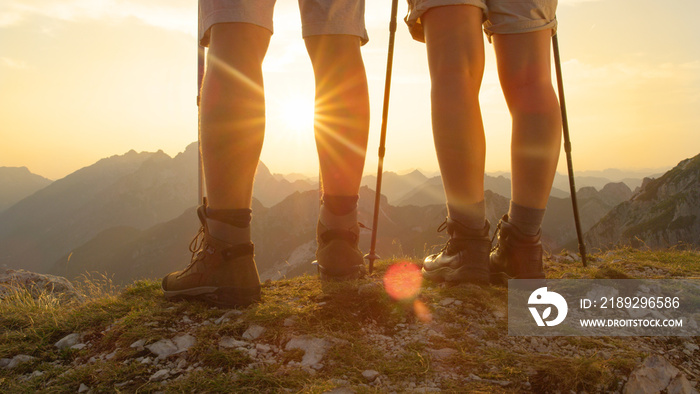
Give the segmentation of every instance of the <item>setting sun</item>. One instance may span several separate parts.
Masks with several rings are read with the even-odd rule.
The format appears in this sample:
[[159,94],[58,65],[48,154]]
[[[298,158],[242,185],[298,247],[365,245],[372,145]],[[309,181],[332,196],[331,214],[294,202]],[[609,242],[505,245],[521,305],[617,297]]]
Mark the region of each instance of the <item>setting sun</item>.
[[268,119],[273,119],[284,128],[283,132],[296,134],[301,136],[312,135],[313,131],[314,101],[313,96],[309,96],[303,95],[297,92],[290,92],[287,96],[278,98],[269,104]]

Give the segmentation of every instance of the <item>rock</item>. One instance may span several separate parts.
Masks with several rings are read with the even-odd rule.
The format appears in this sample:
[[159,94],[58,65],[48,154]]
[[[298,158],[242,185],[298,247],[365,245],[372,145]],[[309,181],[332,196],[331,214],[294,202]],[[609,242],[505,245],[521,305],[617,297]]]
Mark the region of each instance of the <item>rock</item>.
[[21,364],[34,361],[37,358],[27,355],[15,355],[9,362],[5,368],[8,369],[12,369],[16,367]]
[[28,290],[33,297],[36,298],[43,294],[47,293],[68,299],[77,300],[81,301],[85,299],[67,279],[63,277],[45,274],[41,274],[22,270],[7,270],[0,275],[0,299],[4,298],[5,294],[10,294],[15,289],[22,288]]
[[257,325],[252,325],[243,333],[242,338],[250,340],[254,340],[258,338],[265,332],[265,328]]
[[91,389],[88,386],[83,383],[81,383],[78,390],[78,393],[83,393],[88,391]]
[[154,373],[149,379],[149,380],[154,381],[161,381],[169,377],[170,373],[171,372],[167,369],[161,369]]
[[143,349],[146,341],[145,339],[141,339],[136,341],[130,345],[130,348]]
[[185,352],[196,343],[196,338],[188,334],[185,334],[176,336],[172,339],[163,339],[145,347],[160,358],[164,359],[174,354]]
[[448,306],[454,303],[455,301],[455,299],[453,298],[445,298],[439,302],[439,305],[444,306]]
[[685,394],[698,393],[696,389],[695,391],[687,379],[684,374],[679,374],[670,382],[666,389],[667,394]]
[[55,347],[62,349],[69,348],[73,346],[78,344],[80,339],[80,334],[76,333],[72,333],[64,337],[55,343]]
[[319,363],[323,358],[327,349],[330,345],[328,341],[324,339],[307,336],[303,336],[301,337],[294,337],[285,345],[285,350],[299,349],[304,351],[304,355],[301,362],[302,366],[310,367]]
[[667,388],[670,382],[680,374],[680,371],[663,357],[658,355],[652,355],[645,360],[644,363],[633,371],[623,389],[623,393],[657,393]]
[[161,340],[145,347],[154,354],[161,358],[165,358],[171,355],[177,353],[178,349],[174,342],[169,339],[163,339]]
[[233,309],[235,310],[230,310],[226,312],[226,313],[216,320],[215,319],[215,324],[220,324],[226,321],[232,317],[235,316],[239,316],[244,312],[237,310]]
[[294,326],[297,322],[298,321],[298,317],[296,316],[292,316],[287,318],[286,318],[283,323],[283,326],[286,327],[290,327]]
[[244,341],[240,341],[235,339],[231,337],[225,336],[227,337],[222,337],[219,341],[218,345],[221,347],[226,348],[241,348],[246,347],[249,343]]
[[177,348],[178,349],[176,353],[184,352],[196,344],[196,339],[193,335],[186,334],[180,335],[172,339]]
[[70,349],[75,350],[81,350],[88,346],[86,345],[88,344],[80,343],[75,345],[74,345],[70,347]]
[[362,376],[369,382],[373,382],[379,376],[379,372],[374,370],[366,370],[362,372]]
[[0,361],[0,368],[7,368],[7,367],[11,361],[11,359],[7,358],[1,358]]

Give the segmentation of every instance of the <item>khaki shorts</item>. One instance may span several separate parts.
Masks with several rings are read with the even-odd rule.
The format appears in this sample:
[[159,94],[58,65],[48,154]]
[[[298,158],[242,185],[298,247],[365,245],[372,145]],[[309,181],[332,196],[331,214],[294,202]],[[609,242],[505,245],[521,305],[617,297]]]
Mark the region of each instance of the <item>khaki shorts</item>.
[[421,42],[425,42],[421,17],[429,8],[452,5],[470,5],[482,9],[484,30],[490,41],[493,34],[514,34],[551,29],[554,35],[556,31],[557,23],[555,15],[557,6],[557,0],[408,0],[408,13],[405,20],[414,39]]
[[[299,4],[302,23],[302,36],[342,34],[360,36],[363,45],[369,40],[365,27],[364,18],[365,0],[299,0]],[[273,32],[273,10],[276,0],[199,0],[199,36],[201,45],[208,46],[211,26],[218,23],[231,23],[235,22],[255,24]]]

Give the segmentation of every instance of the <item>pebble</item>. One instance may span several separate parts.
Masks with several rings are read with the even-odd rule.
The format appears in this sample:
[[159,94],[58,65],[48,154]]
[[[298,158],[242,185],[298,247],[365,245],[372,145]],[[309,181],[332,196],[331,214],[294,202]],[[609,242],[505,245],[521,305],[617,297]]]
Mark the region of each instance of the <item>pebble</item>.
[[326,339],[316,338],[308,336],[303,336],[301,337],[294,337],[285,345],[285,350],[299,349],[304,351],[304,355],[300,365],[310,367],[321,362],[325,354],[326,350],[330,347],[330,343]]
[[439,302],[439,305],[443,306],[447,306],[452,304],[456,301],[455,300],[454,298],[445,298]]
[[252,325],[243,333],[242,338],[250,340],[254,340],[258,338],[264,333],[266,329],[265,328],[258,325]]
[[33,361],[37,358],[27,355],[16,355],[9,361],[5,367],[7,369],[12,369],[16,367],[21,364]]
[[296,316],[291,316],[293,317],[289,317],[284,320],[283,325],[285,327],[290,327],[294,326],[297,322],[298,321],[298,317]]
[[221,317],[214,321],[215,324],[220,324],[224,322],[229,321],[231,317],[235,316],[239,316],[244,312],[237,310],[229,310],[223,315]]
[[83,383],[81,383],[78,390],[78,393],[83,393],[88,391],[91,389],[88,386]]
[[244,341],[237,340],[231,337],[225,336],[220,339],[218,343],[219,346],[225,348],[243,348],[249,345],[249,343]]
[[135,342],[130,345],[130,348],[139,348],[143,349],[144,346],[146,341],[145,339],[141,339]]
[[170,375],[170,371],[167,369],[161,369],[156,372],[151,376],[149,380],[154,381],[161,381],[165,379]]
[[379,376],[379,372],[375,370],[366,370],[362,372],[362,376],[369,382],[373,382]]
[[76,333],[74,333],[66,336],[61,339],[55,343],[55,347],[62,349],[69,348],[79,343],[80,338],[80,334]]

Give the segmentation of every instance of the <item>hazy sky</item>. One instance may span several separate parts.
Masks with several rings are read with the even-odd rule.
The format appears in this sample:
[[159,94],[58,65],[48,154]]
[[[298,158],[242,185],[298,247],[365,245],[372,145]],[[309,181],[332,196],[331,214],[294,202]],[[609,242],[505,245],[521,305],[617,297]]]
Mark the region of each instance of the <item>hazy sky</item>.
[[[197,136],[196,77],[196,43],[197,3],[193,0],[3,0],[0,4],[0,166],[27,166],[34,172],[56,180],[99,159],[133,149],[151,151],[162,149],[172,156],[183,150]],[[700,153],[700,22],[700,2],[694,0],[653,1],[649,0],[559,0],[560,43],[576,170],[666,167]],[[275,32],[264,64],[268,127],[262,159],[274,172],[300,172],[312,174],[318,170],[312,131],[313,78],[301,35],[297,1],[279,0],[275,13]],[[430,124],[429,79],[424,45],[413,41],[401,21],[397,33],[385,168],[396,172],[411,168],[437,169]],[[371,40],[363,49],[371,90],[372,121],[366,173],[376,171],[391,0],[368,0],[366,20]],[[510,119],[498,84],[492,46],[486,44],[487,66],[480,96],[487,134],[487,171],[509,170]],[[399,0],[399,19],[406,14],[405,0]],[[562,158],[559,171],[565,171],[565,162]]]

